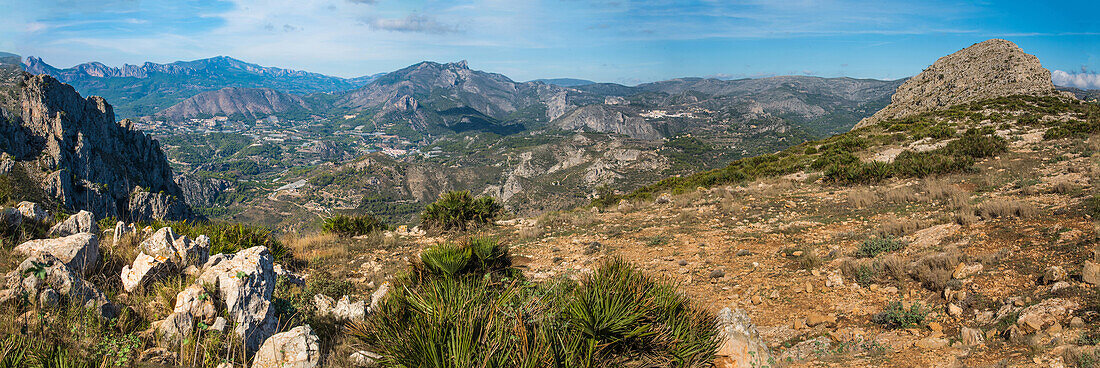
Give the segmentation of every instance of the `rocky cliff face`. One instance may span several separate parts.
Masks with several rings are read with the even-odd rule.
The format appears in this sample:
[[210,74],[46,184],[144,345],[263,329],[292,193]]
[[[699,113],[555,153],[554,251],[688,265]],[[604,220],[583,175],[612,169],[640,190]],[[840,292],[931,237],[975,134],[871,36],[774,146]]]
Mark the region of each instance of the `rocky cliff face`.
[[1026,53],[1012,42],[1001,39],[990,39],[941,58],[928,68],[899,87],[891,99],[891,104],[857,124],[856,128],[872,125],[888,119],[899,118],[923,112],[938,110],[965,103],[986,99],[1014,95],[1052,95],[1057,93],[1051,79],[1050,71],[1042,67],[1037,57]]
[[154,218],[175,219],[190,218],[193,214],[182,198],[182,193],[172,178],[172,173],[167,161],[157,142],[134,128],[129,121],[116,122],[112,107],[101,97],[82,98],[72,87],[46,75],[33,76],[20,72],[4,83],[13,99],[3,105],[18,106],[18,111],[5,111],[4,139],[0,146],[4,154],[2,167],[7,171],[22,170],[59,204],[71,210],[88,210],[100,218],[110,216],[136,221]]
[[158,113],[157,116],[177,120],[201,116],[216,115],[224,115],[229,116],[240,115],[252,118],[262,118],[277,113],[297,111],[307,111],[311,108],[301,97],[267,88],[244,88],[228,87],[215,91],[205,92],[189,98]]
[[639,116],[629,114],[606,105],[591,105],[578,108],[554,121],[553,125],[565,130],[579,131],[588,130],[598,132],[608,132],[627,136],[638,139],[658,139],[663,136],[649,123]]

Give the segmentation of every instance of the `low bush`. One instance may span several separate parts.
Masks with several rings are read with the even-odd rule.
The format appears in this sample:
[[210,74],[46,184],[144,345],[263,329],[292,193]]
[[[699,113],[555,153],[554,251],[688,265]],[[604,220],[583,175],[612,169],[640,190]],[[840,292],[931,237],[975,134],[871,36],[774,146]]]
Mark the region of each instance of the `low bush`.
[[918,327],[923,325],[929,312],[919,303],[913,303],[909,308],[905,308],[901,302],[892,302],[882,311],[872,316],[872,322],[879,324],[888,329],[899,329],[913,327]]
[[363,322],[352,322],[346,330],[383,356],[379,363],[385,367],[586,367],[646,364],[665,367],[706,367],[712,363],[717,345],[717,332],[714,316],[695,306],[671,284],[645,275],[626,262],[616,259],[605,262],[592,274],[577,281],[560,278],[537,284],[528,283],[507,266],[507,249],[488,238],[475,238],[462,245],[445,244],[424,251],[422,264],[398,279],[396,287]]
[[862,242],[856,252],[856,256],[863,258],[872,258],[882,253],[896,251],[905,248],[905,243],[897,239],[889,237],[872,237]]
[[440,231],[464,231],[469,228],[489,224],[500,215],[503,209],[492,197],[484,196],[475,198],[467,191],[451,191],[442,194],[436,202],[429,204],[421,214],[422,226],[426,229]]
[[1028,218],[1038,216],[1038,209],[1033,205],[1025,201],[1019,200],[999,199],[995,199],[980,204],[975,211],[977,215],[986,220],[997,218],[1005,218],[1009,217]]
[[338,215],[324,219],[322,227],[325,231],[347,237],[363,235],[379,231],[387,230],[388,226],[379,218],[369,214],[365,215],[357,216]]

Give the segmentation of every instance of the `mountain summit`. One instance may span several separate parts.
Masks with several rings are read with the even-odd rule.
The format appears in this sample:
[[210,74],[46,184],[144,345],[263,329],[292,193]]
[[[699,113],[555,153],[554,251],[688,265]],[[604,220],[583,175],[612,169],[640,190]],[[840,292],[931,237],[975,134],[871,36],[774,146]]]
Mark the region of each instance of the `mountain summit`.
[[1038,58],[1025,52],[1014,43],[1001,39],[990,39],[941,58],[924,71],[902,84],[891,98],[891,104],[857,124],[856,128],[873,125],[885,120],[904,117],[918,113],[937,110],[974,101],[1014,95],[1052,95],[1057,93],[1051,79],[1050,71],[1042,67]]

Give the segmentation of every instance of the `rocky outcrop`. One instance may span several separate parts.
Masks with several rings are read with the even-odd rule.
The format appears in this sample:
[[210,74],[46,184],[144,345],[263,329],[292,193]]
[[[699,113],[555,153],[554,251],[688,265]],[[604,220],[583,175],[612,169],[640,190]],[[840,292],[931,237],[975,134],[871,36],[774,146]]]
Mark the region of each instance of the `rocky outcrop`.
[[889,119],[894,119],[929,111],[941,110],[952,106],[980,100],[1013,95],[1059,95],[1052,82],[1050,71],[1042,67],[1037,57],[1026,53],[1012,42],[1001,39],[992,39],[974,45],[939,59],[927,69],[902,84],[892,96],[890,105],[858,123],[855,128],[870,126]]
[[158,230],[140,244],[140,252],[131,265],[124,266],[121,274],[121,278],[124,289],[129,292],[165,276],[182,271],[189,267],[202,265],[208,260],[210,250],[209,239],[205,236],[201,236],[193,241],[186,236],[175,234],[170,227],[165,227]]
[[254,119],[266,117],[278,113],[311,110],[310,106],[299,96],[281,92],[268,88],[247,88],[227,87],[216,91],[204,92],[187,99],[159,112],[156,116],[176,121],[194,117],[215,115],[230,116],[242,116]]
[[[72,87],[46,75],[33,76],[20,74],[15,87],[18,110],[7,118],[11,124],[5,124],[0,150],[10,158],[7,165],[18,166],[31,177],[45,179],[40,181],[40,189],[68,209],[91,211],[96,218],[115,217],[136,220],[161,219],[184,219],[192,217],[190,209],[182,200],[181,191],[172,179],[171,169],[158,143],[133,126],[129,121],[116,122],[112,107],[101,97],[82,98]],[[136,197],[131,193],[148,193]]]
[[733,310],[726,308],[719,312],[718,320],[720,344],[717,353],[716,367],[725,368],[739,368],[762,367],[770,364],[771,359],[770,350],[761,338],[755,326],[745,312],[740,309]]
[[277,326],[272,303],[276,280],[273,268],[273,258],[266,247],[259,246],[242,250],[234,254],[219,254],[210,258],[197,281],[214,286],[217,291],[219,300],[223,303],[231,323],[235,325],[234,332],[242,339],[248,352],[255,352],[266,339],[274,334]]
[[99,242],[95,233],[84,232],[59,238],[31,240],[23,243],[13,249],[17,253],[32,256],[41,252],[47,253],[59,259],[70,269],[84,276],[94,269],[99,259]]
[[44,306],[51,306],[63,302],[77,305],[95,311],[97,315],[106,318],[115,318],[118,313],[118,308],[107,299],[105,295],[88,282],[84,280],[73,270],[67,267],[63,261],[48,253],[40,252],[23,261],[16,269],[5,276],[5,284],[7,289],[0,291],[0,304],[8,303],[20,299],[20,295],[26,295],[29,302]]
[[638,139],[657,139],[663,137],[652,125],[639,116],[629,115],[612,107],[604,105],[590,105],[573,110],[554,121],[553,125],[564,130],[589,130],[599,132],[619,134]]
[[50,219],[49,214],[40,204],[24,201],[18,204],[16,208],[21,213],[25,220],[33,222],[43,223]]
[[312,330],[308,324],[272,336],[266,340],[256,354],[252,364],[252,368],[312,368],[319,366],[321,355],[319,344],[320,339]]
[[215,205],[220,195],[225,192],[235,187],[235,183],[227,180],[214,178],[198,178],[188,175],[177,175],[174,179],[180,188],[187,203],[193,207],[209,207]]
[[66,220],[56,224],[49,229],[48,236],[55,237],[62,237],[80,233],[86,233],[99,234],[99,228],[93,214],[87,211],[82,210],[77,213],[67,218]]

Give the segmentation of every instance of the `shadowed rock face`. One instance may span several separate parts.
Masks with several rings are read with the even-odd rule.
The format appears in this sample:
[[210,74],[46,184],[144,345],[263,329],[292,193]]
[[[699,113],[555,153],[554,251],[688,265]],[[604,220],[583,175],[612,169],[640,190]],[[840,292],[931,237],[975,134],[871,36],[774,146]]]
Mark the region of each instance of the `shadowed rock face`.
[[192,217],[191,209],[183,202],[181,190],[173,180],[171,169],[157,142],[132,126],[128,120],[116,122],[112,107],[101,97],[82,98],[72,87],[46,75],[31,76],[25,73],[13,73],[0,87],[5,89],[7,100],[2,105],[19,110],[5,112],[0,116],[4,138],[0,140],[0,149],[4,154],[3,161],[13,163],[0,165],[8,170],[20,168],[48,194],[61,205],[72,210],[88,210],[97,218],[112,216],[136,221],[152,219],[184,219]]
[[974,45],[939,59],[927,69],[901,85],[891,99],[891,104],[857,124],[856,128],[873,125],[888,119],[899,118],[923,112],[938,110],[965,103],[986,99],[1015,95],[1052,95],[1057,93],[1051,79],[1050,71],[1042,67],[1038,58],[1025,52],[1012,42],[1001,39],[992,39]]

